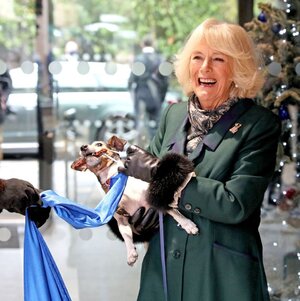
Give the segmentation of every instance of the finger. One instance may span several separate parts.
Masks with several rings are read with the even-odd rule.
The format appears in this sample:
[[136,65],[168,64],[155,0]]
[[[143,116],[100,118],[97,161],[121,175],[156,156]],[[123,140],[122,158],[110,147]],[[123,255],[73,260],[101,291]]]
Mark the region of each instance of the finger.
[[145,207],[141,207],[131,216],[130,216],[128,220],[129,224],[133,225],[133,227],[135,227],[140,224],[141,221],[143,217],[145,211]]
[[136,230],[140,233],[144,232],[147,228],[148,231],[149,227],[150,229],[149,224],[152,220],[154,212],[153,209],[150,208],[143,217],[140,223],[138,224],[136,224]]
[[153,208],[149,208],[140,224],[140,229],[141,231],[144,230],[152,229],[155,225],[158,219],[158,212]]
[[41,198],[39,194],[37,194],[38,198],[37,199],[36,204],[40,206],[43,206],[43,203]]
[[145,228],[146,230],[155,229],[159,227],[159,215],[158,211],[155,210],[152,216],[152,218],[148,225],[145,226]]
[[39,194],[35,188],[27,188],[25,191],[25,193],[27,197],[28,198],[24,201],[27,203],[27,206],[32,205],[38,204],[39,203],[41,204],[40,198]]

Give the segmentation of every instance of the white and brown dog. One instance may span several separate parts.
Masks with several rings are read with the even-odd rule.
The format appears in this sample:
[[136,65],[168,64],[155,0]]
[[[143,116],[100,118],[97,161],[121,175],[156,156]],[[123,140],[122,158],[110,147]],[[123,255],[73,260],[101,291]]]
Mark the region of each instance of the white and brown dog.
[[[105,193],[108,192],[110,185],[110,178],[118,173],[118,167],[123,165],[119,152],[123,151],[126,141],[113,135],[106,143],[102,141],[95,141],[91,144],[82,145],[80,149],[80,157],[75,160],[70,167],[75,170],[82,171],[89,170],[95,174]],[[130,225],[128,222],[128,217],[134,214],[138,208],[143,207],[147,209],[154,206],[149,201],[151,198],[151,191],[154,191],[155,196],[159,195],[153,186],[149,188],[150,184],[141,180],[132,177],[128,177],[127,183],[117,209],[114,216],[117,222],[120,233],[125,243],[127,251],[127,263],[132,266],[136,261],[138,256],[133,239],[133,233]],[[198,234],[198,227],[190,220],[183,216],[177,209],[180,196],[182,191],[194,174],[191,169],[187,170],[183,164],[185,175],[174,195],[172,192],[173,201],[165,206],[160,207],[159,209],[165,208],[165,212],[171,215],[184,230],[189,234]],[[180,161],[183,156],[176,154],[170,154],[165,160],[163,157],[162,161],[167,162],[167,166],[174,165],[174,155],[176,162]],[[166,163],[163,168],[165,169]]]

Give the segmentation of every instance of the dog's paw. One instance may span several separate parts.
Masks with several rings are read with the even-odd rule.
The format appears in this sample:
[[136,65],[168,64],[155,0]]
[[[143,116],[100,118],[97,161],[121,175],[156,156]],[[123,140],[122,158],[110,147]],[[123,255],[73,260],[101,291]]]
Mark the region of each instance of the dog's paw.
[[138,254],[136,250],[137,249],[134,249],[130,251],[127,256],[127,263],[129,266],[133,266],[135,262],[136,262],[138,258]]
[[181,224],[180,225],[188,234],[197,235],[199,232],[199,230],[195,223],[190,220],[187,220],[185,221]]

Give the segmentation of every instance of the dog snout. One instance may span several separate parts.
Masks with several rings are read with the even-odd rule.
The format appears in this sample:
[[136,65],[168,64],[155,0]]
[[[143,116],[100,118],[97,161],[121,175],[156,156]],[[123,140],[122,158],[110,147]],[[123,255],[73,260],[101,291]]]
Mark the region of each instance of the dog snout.
[[81,151],[86,151],[88,149],[88,145],[86,143],[84,146],[83,144],[80,148]]

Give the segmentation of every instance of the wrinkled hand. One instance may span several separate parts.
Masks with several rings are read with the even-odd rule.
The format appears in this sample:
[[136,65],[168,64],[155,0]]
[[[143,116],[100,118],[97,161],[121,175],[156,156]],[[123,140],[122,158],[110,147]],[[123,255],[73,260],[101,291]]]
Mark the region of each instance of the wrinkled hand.
[[30,208],[29,212],[31,219],[35,221],[38,227],[45,223],[45,222],[49,216],[50,208],[41,208],[41,202],[39,194],[39,190],[35,188],[32,184],[26,181],[14,178],[6,180],[0,180],[0,212],[4,209],[8,210],[9,212],[13,212],[25,215],[26,208],[32,205],[37,205],[33,208]]
[[140,179],[147,182],[150,182],[154,173],[155,173],[158,164],[159,164],[160,160],[143,149],[135,145],[131,145],[127,150],[127,157],[124,163],[124,167],[119,167],[118,171],[130,176]]
[[131,226],[134,233],[138,235],[143,235],[153,233],[158,229],[159,225],[158,211],[153,208],[149,208],[145,213],[145,207],[140,207],[129,219],[128,221]]

